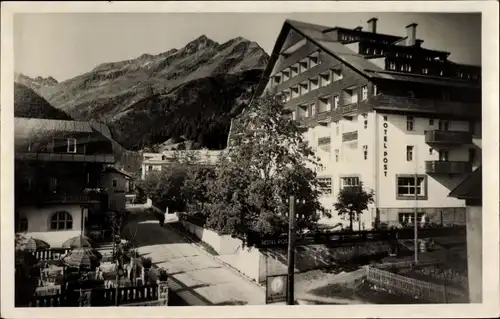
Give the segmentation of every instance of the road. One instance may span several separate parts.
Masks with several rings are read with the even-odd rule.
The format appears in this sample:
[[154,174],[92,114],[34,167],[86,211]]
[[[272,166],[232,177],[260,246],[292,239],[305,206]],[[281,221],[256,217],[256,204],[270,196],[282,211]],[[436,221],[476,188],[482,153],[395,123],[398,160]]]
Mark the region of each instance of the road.
[[157,266],[166,269],[170,277],[169,283],[172,290],[189,305],[258,305],[265,304],[265,297],[264,290],[240,276],[204,252],[199,247],[192,244],[168,226],[161,227],[156,219],[148,214],[136,211],[132,219],[125,228],[123,237],[135,237],[134,241],[137,246],[139,254],[145,257],[150,257]]

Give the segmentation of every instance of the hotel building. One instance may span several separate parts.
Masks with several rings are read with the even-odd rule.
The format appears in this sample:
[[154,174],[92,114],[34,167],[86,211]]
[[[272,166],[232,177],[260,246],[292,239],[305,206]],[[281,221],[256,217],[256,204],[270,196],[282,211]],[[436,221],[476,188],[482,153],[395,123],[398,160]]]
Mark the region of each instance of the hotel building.
[[369,19],[366,31],[361,27],[350,29],[338,27],[328,27],[288,20],[284,24],[276,42],[268,65],[256,92],[257,96],[267,92],[281,96],[295,119],[307,128],[306,136],[324,165],[317,171],[323,186],[322,204],[334,215],[331,219],[322,218],[321,223],[333,224],[349,224],[334,211],[333,206],[340,188],[360,185],[375,191],[374,203],[355,224],[355,229],[369,229],[377,225],[391,225],[412,224],[416,208],[419,223],[454,224],[465,224],[465,201],[447,196],[481,161],[481,67],[459,64],[448,60],[449,52],[423,48],[424,41],[417,38],[417,24],[410,24],[406,28],[404,36],[377,33],[377,18]]
[[195,163],[206,165],[215,165],[222,151],[216,150],[210,150],[205,149],[201,150],[177,150],[165,151],[161,153],[143,153],[143,158],[141,168],[141,179],[144,180],[148,172],[155,171],[162,171],[166,165],[176,162]]

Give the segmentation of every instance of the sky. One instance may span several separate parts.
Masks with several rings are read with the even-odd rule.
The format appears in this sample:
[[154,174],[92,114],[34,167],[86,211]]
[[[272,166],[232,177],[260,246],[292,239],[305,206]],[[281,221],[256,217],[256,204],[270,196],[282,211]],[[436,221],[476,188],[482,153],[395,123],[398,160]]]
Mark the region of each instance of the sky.
[[179,48],[203,34],[215,41],[222,43],[238,36],[257,42],[267,53],[271,52],[285,19],[291,19],[333,27],[337,26],[351,28],[361,26],[366,29],[366,21],[373,17],[378,17],[377,32],[406,36],[405,26],[412,23],[417,23],[417,37],[424,40],[423,47],[451,52],[449,59],[454,62],[481,65],[481,14],[439,13],[331,13],[46,13],[16,14],[14,18],[14,70],[32,77],[39,76],[45,77],[50,76],[62,81],[87,72],[102,63],[133,59],[145,53],[158,54],[173,48]]

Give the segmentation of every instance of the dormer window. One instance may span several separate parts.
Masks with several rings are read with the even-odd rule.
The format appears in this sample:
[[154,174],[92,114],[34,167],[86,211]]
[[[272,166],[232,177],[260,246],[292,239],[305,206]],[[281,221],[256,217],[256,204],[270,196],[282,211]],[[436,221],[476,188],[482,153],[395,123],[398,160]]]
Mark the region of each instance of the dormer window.
[[290,88],[291,90],[291,97],[292,99],[297,97],[301,95],[300,94],[299,86],[295,86]]
[[343,76],[340,70],[332,70],[333,80],[334,82],[337,81],[341,80],[343,77]]
[[283,82],[289,80],[290,76],[290,70],[288,69],[286,69],[282,71],[283,77]]
[[291,73],[291,77],[293,77],[297,76],[299,72],[299,68],[298,64],[297,64],[290,66]]
[[312,91],[315,90],[319,88],[319,79],[318,77],[314,77],[309,80],[309,86],[310,84],[309,88],[311,92]]
[[319,55],[319,53],[317,52],[309,56],[309,68],[312,68],[319,64],[320,64]]
[[281,83],[281,76],[280,74],[276,74],[273,78],[273,85],[275,86]]
[[349,88],[344,90],[344,91],[346,95],[346,104],[358,103],[358,94],[356,88],[352,87],[354,88]]
[[326,96],[319,98],[318,113],[326,112],[331,111],[331,96]]
[[306,81],[299,84],[300,91],[300,94],[303,95],[309,92],[309,83],[310,82]]
[[389,61],[389,69],[392,70],[396,70],[396,63],[391,61],[390,63]]
[[76,153],[77,149],[77,140],[74,138],[68,138],[67,141],[67,152],[70,153]]
[[298,63],[299,67],[299,73],[302,73],[308,70],[309,66],[309,60],[307,59],[303,59],[305,60],[302,60]]
[[325,86],[329,85],[331,82],[331,76],[330,72],[328,72],[320,74],[320,83],[322,87]]

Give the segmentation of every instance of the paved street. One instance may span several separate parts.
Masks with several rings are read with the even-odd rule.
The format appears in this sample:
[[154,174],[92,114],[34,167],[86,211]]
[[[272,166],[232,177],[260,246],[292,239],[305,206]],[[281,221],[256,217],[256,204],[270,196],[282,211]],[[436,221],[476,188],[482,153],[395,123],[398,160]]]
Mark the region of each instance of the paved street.
[[198,305],[254,305],[265,304],[265,295],[263,290],[222,265],[204,252],[198,247],[192,244],[167,226],[160,227],[158,221],[149,215],[137,211],[135,220],[129,223],[124,232],[125,237],[134,237],[140,254],[145,257],[150,257],[157,266],[165,268],[170,276],[172,289],[189,304]]

